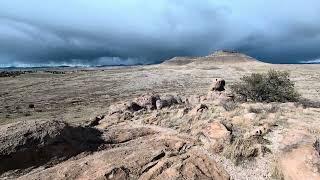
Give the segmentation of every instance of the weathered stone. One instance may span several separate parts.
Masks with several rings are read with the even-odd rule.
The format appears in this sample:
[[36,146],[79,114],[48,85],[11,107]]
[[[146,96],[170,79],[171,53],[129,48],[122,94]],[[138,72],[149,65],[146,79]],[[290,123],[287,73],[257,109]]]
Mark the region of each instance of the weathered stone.
[[230,101],[234,100],[234,96],[230,93],[226,91],[209,91],[207,94],[206,99],[209,101],[217,101],[217,103],[225,102],[226,101]]
[[50,121],[34,120],[36,121],[29,120],[31,121],[24,121],[3,126],[0,127],[0,170],[0,174],[6,171],[41,166],[39,165],[53,164],[69,158],[85,151],[94,151],[104,142],[100,136],[101,132],[93,128],[88,127],[72,126],[64,122],[52,120]]
[[128,173],[125,171],[129,171],[123,167],[118,167],[120,168],[113,168],[110,170],[105,174],[105,178],[108,180],[126,180],[130,177],[128,177]]
[[156,105],[157,109],[161,109],[165,107],[169,107],[176,104],[181,104],[182,102],[182,101],[181,97],[177,96],[170,95],[166,95],[160,98],[160,99],[156,101]]
[[123,125],[117,125],[109,127],[107,131],[103,131],[103,136],[107,144],[106,148],[90,154],[65,161],[56,166],[48,167],[40,171],[37,170],[19,177],[22,179],[111,179],[139,179],[143,180],[156,179],[217,179],[226,180],[230,178],[227,172],[217,164],[213,158],[204,150],[195,146],[195,141],[191,138],[178,136],[174,133],[161,130],[160,128],[136,126],[131,124]]
[[320,179],[319,167],[320,165],[320,158],[319,154],[312,145],[301,145],[289,151],[287,151],[280,155],[278,161],[279,165],[278,166],[278,170],[282,175],[284,179],[297,180],[301,180]]
[[224,86],[225,88],[225,80],[223,79],[218,78],[214,80],[213,83],[210,88],[211,91],[223,91],[225,90]]
[[144,108],[135,102],[128,102],[126,103],[122,103],[114,104],[110,106],[109,107],[109,115],[117,114],[121,114],[127,111],[134,112],[138,111]]
[[105,115],[99,115],[97,116],[92,120],[88,123],[88,126],[93,127],[93,126],[97,126],[101,120],[103,120],[105,117]]
[[203,111],[208,109],[208,106],[204,104],[199,104],[191,110],[190,115],[193,116],[197,115],[198,113],[202,113]]
[[214,122],[209,124],[208,125],[208,126],[204,128],[202,132],[204,136],[205,137],[200,137],[200,139],[206,148],[213,150],[215,152],[220,152],[222,151],[224,146],[230,144],[231,138],[231,134],[226,128],[224,125],[218,122]]
[[151,110],[156,109],[156,101],[161,99],[160,98],[159,95],[145,95],[141,96],[135,99],[135,102],[140,106],[148,110]]

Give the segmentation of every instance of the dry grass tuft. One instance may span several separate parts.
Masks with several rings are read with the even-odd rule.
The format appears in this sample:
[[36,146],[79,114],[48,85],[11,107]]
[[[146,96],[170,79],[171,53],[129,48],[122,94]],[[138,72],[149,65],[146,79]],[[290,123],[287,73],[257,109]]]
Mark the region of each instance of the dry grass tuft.
[[258,108],[256,107],[250,106],[248,110],[249,113],[252,113],[259,114],[263,112],[263,109],[262,108]]
[[275,160],[274,160],[271,172],[271,175],[272,179],[279,180],[284,180],[284,176],[282,172],[280,166],[279,168],[279,163]]
[[237,165],[242,162],[246,160],[251,160],[256,157],[260,154],[263,154],[269,150],[263,145],[267,143],[267,140],[263,139],[263,137],[259,136],[252,136],[248,138],[239,137],[235,138],[233,142],[228,146],[224,149],[223,154],[224,156],[232,161]]
[[319,155],[320,155],[320,139],[318,138],[317,138],[313,145],[313,146]]
[[305,108],[320,108],[320,101],[314,101],[309,99],[301,98],[299,102],[296,104],[300,105],[299,104],[303,106]]
[[233,101],[223,101],[219,104],[227,111],[232,111],[236,109],[239,105],[237,103]]

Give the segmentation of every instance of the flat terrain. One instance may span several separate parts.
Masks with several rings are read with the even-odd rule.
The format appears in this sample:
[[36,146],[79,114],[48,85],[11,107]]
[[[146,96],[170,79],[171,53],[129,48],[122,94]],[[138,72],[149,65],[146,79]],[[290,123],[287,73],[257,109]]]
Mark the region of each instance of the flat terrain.
[[[143,66],[102,68],[64,69],[56,69],[27,73],[14,77],[0,77],[0,124],[3,125],[15,122],[26,122],[39,119],[52,121],[61,120],[74,125],[83,125],[100,115],[108,115],[110,105],[132,100],[144,94],[154,93],[162,95],[167,94],[173,94],[188,98],[195,95],[200,96],[206,96],[211,83],[217,78],[225,79],[227,91],[229,85],[237,81],[245,74],[266,72],[271,69],[289,71],[291,80],[295,83],[297,91],[305,98],[315,101],[320,101],[320,65],[283,65],[262,63],[244,55],[231,53],[195,58],[175,58],[162,64]],[[320,108],[305,107],[292,103],[277,103],[273,104],[249,103],[237,104],[237,107],[227,110],[218,105],[205,102],[208,107],[202,114],[179,115],[184,107],[171,108],[134,115],[130,121],[121,120],[115,121],[111,118],[106,117],[106,123],[103,127],[117,130],[116,125],[127,127],[141,128],[146,127],[158,132],[163,132],[165,137],[178,137],[189,142],[194,138],[193,146],[202,149],[206,149],[206,145],[198,145],[209,143],[199,140],[198,136],[206,126],[214,122],[223,122],[230,131],[226,124],[231,123],[234,129],[235,137],[242,136],[268,123],[268,132],[262,135],[269,142],[266,146],[269,153],[257,156],[254,161],[244,161],[240,166],[235,164],[223,154],[215,153],[209,150],[209,156],[230,175],[232,179],[268,179],[285,177],[285,179],[299,179],[299,173],[293,169],[300,168],[305,177],[318,178],[320,165],[319,155],[308,155],[310,148],[320,135]],[[38,178],[45,177],[49,174],[56,178],[64,165],[80,164],[78,161],[68,161],[42,172],[39,169],[35,171]],[[304,160],[290,160],[304,153],[314,161],[307,166]],[[109,158],[110,152],[103,151],[86,158],[95,161],[95,156]],[[150,142],[157,144],[160,140],[150,135]],[[135,150],[134,140],[126,146]],[[140,139],[138,143],[147,143],[148,139]],[[276,174],[277,167],[283,173]],[[189,154],[196,154],[194,148]],[[141,156],[138,153],[129,157]],[[285,158],[277,162],[278,157]],[[118,152],[118,156],[125,156]],[[161,148],[166,146],[160,144]],[[314,162],[317,157],[319,161]],[[96,164],[93,168],[100,166]],[[112,120],[113,125],[109,125]],[[227,177],[223,175],[223,179]]]
[[[110,103],[131,99],[140,95],[151,92],[160,93],[174,93],[183,95],[200,94],[206,94],[208,87],[214,78],[222,78],[226,80],[227,85],[238,80],[241,76],[255,72],[266,72],[270,69],[285,70],[291,72],[291,78],[296,84],[297,90],[305,97],[316,100],[320,100],[320,65],[275,65],[256,62],[225,62],[213,61],[208,60],[204,61],[200,60],[183,65],[172,63],[146,66],[126,67],[117,67],[110,69],[95,69],[71,70],[65,71],[65,74],[56,74],[44,72],[29,73],[14,77],[10,77],[0,78],[0,123],[3,124],[10,122],[29,119],[42,118],[53,119],[57,118],[72,122],[81,122],[89,119],[96,115],[106,112]],[[29,104],[34,104],[35,108],[29,108]]]

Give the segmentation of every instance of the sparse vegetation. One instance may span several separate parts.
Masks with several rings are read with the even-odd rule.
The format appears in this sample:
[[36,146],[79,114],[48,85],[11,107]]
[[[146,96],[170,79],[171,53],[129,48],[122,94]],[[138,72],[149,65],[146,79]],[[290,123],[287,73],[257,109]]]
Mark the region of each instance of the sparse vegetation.
[[272,104],[268,106],[264,105],[265,106],[250,106],[248,107],[248,111],[249,113],[262,114],[262,113],[264,114],[275,113],[279,110],[279,106],[276,104]]
[[263,112],[263,109],[255,107],[250,106],[248,109],[248,112],[252,113],[259,114]]
[[275,160],[273,164],[272,170],[272,174],[271,177],[276,180],[284,180],[284,176],[282,172],[281,173],[281,168],[279,167],[279,163]]
[[276,104],[272,104],[271,107],[267,108],[266,111],[268,113],[274,113],[278,112],[279,108],[280,107]]
[[320,101],[314,101],[307,99],[303,98],[301,99],[300,99],[298,104],[302,105],[304,108],[320,108]]
[[65,74],[65,72],[63,71],[57,71],[49,70],[51,71],[47,70],[43,72],[54,74]]
[[224,149],[223,155],[227,158],[234,162],[237,165],[246,160],[250,160],[262,153],[266,152],[268,150],[262,145],[266,143],[266,140],[262,138],[264,137],[258,136],[252,136],[248,138],[240,137],[235,138],[233,142],[228,146]]
[[232,91],[242,99],[257,102],[297,102],[301,96],[297,92],[294,87],[294,83],[289,79],[289,73],[285,71],[270,70],[269,72],[264,74],[260,73],[254,73],[248,76],[247,75],[242,77],[240,82],[236,83],[231,86]]
[[238,106],[238,104],[236,102],[232,101],[222,101],[221,104],[223,108],[227,111],[231,111],[235,110]]
[[37,71],[0,71],[0,77],[14,77],[19,76],[23,74],[30,73],[34,73]]
[[317,138],[313,145],[313,146],[320,156],[320,142],[319,138]]

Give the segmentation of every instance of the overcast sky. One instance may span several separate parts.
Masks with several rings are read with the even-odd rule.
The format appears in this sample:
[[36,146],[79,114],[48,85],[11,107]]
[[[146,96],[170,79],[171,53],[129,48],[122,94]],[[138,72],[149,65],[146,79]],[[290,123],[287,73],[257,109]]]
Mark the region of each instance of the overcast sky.
[[182,0],[46,0],[0,0],[0,65],[40,65],[49,64],[53,65],[70,64],[87,65],[153,63],[176,56],[191,56],[206,55],[218,49],[228,49],[237,50],[266,61],[279,63],[315,60],[320,58],[320,0]]

